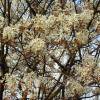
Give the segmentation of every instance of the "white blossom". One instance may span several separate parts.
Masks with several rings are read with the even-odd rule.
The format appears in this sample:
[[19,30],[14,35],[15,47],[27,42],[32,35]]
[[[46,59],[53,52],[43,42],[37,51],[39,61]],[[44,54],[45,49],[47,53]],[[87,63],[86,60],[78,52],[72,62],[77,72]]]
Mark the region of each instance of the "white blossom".
[[44,40],[40,39],[42,38],[37,38],[32,40],[31,40],[29,44],[29,48],[35,53],[43,50],[45,46],[45,44]]

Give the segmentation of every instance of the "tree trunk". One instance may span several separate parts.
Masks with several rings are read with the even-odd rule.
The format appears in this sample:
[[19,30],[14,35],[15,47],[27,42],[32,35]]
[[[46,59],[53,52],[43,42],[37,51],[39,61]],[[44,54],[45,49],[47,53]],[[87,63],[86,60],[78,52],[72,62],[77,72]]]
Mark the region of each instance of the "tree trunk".
[[0,83],[0,100],[3,100],[3,96],[4,86],[4,82],[2,83]]

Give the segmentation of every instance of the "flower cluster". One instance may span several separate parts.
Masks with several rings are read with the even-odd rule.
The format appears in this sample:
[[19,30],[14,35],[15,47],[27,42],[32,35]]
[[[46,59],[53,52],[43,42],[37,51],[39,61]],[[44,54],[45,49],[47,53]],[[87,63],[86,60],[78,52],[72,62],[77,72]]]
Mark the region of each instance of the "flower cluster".
[[15,65],[19,57],[16,53],[15,53],[11,54],[11,55],[6,57],[7,65],[11,67],[11,66]]
[[76,70],[77,72],[76,73],[78,74],[79,78],[80,81],[84,83],[82,84],[88,84],[92,82],[93,80],[91,76],[92,74],[92,68],[84,67],[77,67]]
[[13,27],[9,26],[8,26],[4,28],[3,33],[3,38],[6,39],[11,40],[15,38],[16,36],[17,34],[18,36],[18,28]]
[[84,87],[77,81],[73,79],[70,79],[68,82],[68,87],[66,89],[69,95],[68,96],[80,95],[81,96],[82,95],[84,91]]
[[30,48],[32,52],[36,53],[43,50],[45,46],[45,44],[44,40],[40,39],[42,38],[37,38],[32,40],[31,40],[29,44],[28,48]]
[[5,89],[9,90],[11,92],[15,92],[17,88],[18,83],[18,79],[16,78],[19,78],[15,75],[6,74],[5,76],[6,80]]
[[77,65],[75,69],[76,69],[76,74],[78,78],[78,80],[82,81],[84,85],[85,84],[88,84],[92,82],[93,80],[93,76],[92,78],[94,67],[95,69],[95,62],[92,56],[91,56],[87,54],[85,57],[88,57],[84,59],[82,63],[83,65],[84,66],[78,65]]
[[79,44],[84,44],[88,43],[89,33],[89,31],[87,30],[83,30],[76,33],[76,39],[78,40]]
[[44,32],[46,28],[46,16],[41,15],[37,14],[35,18],[33,20],[34,26],[33,24],[35,31],[36,32]]
[[100,67],[96,67],[98,68],[95,68],[94,73],[95,80],[98,82],[100,82]]

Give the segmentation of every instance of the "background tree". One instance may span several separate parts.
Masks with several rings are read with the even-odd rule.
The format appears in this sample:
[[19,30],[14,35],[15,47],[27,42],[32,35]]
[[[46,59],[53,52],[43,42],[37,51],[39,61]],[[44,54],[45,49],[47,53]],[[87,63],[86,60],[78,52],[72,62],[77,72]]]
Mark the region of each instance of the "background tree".
[[19,98],[23,100],[29,98],[32,100],[78,100],[90,98],[94,97],[99,98],[100,92],[100,63],[99,59],[100,49],[100,0],[83,0],[79,2],[75,0],[0,0],[0,100],[15,100]]

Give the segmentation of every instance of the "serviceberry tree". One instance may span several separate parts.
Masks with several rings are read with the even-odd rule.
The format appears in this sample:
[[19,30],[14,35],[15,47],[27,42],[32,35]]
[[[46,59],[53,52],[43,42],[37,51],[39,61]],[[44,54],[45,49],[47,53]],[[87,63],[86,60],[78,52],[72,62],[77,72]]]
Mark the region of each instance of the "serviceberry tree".
[[94,98],[99,100],[100,90],[100,56],[99,58],[100,52],[100,0],[83,0],[79,1],[73,0],[0,0],[0,100],[24,100],[28,99],[33,100],[80,100],[89,98]]

